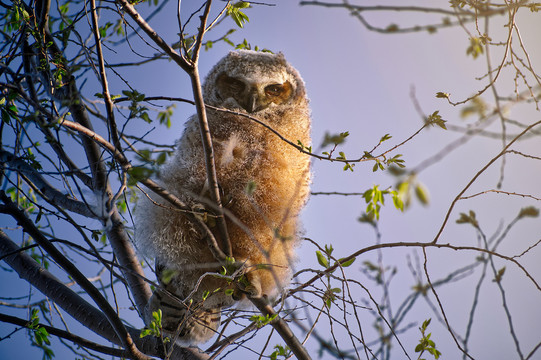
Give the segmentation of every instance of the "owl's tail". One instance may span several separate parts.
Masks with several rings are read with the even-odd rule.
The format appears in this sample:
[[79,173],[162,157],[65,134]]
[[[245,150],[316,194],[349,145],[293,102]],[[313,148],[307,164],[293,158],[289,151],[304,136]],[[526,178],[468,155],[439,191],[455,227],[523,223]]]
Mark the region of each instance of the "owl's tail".
[[194,345],[206,342],[215,334],[220,324],[221,314],[221,307],[207,308],[200,306],[196,306],[192,309],[183,304],[178,300],[160,289],[156,289],[151,298],[145,312],[145,321],[148,325],[154,319],[152,313],[161,309],[162,313],[162,318],[161,323],[164,334],[172,339],[176,338],[179,345],[185,346]]

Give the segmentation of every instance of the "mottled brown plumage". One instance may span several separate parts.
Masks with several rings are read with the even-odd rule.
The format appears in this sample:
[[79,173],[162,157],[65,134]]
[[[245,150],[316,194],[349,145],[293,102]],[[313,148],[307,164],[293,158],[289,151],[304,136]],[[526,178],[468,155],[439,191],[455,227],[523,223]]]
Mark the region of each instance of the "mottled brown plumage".
[[[158,277],[162,288],[155,292],[149,304],[149,314],[161,307],[164,317],[164,326],[171,333],[179,329],[181,342],[193,344],[207,341],[219,326],[220,308],[234,305],[240,299],[238,286],[255,297],[264,294],[272,297],[289,282],[291,261],[295,258],[293,251],[298,242],[299,214],[308,196],[310,179],[309,158],[261,125],[239,115],[207,109],[208,121],[212,136],[216,162],[217,176],[225,208],[235,217],[226,219],[234,260],[244,264],[245,275],[236,285],[214,276],[200,277],[207,272],[218,272],[221,268],[212,255],[196,226],[180,211],[170,209],[158,196],[152,196],[159,206],[142,196],[136,208],[136,241],[139,249],[156,261]],[[210,105],[248,114],[268,125],[293,142],[310,143],[310,115],[303,81],[296,70],[287,63],[282,54],[273,54],[250,51],[237,51],[229,54],[217,63],[206,78],[203,88],[205,102]],[[208,204],[207,179],[203,149],[197,118],[193,116],[186,124],[186,128],[171,159],[160,171],[159,182],[169,191],[196,210],[207,209],[207,224],[217,234],[212,221],[212,206]],[[183,304],[177,300],[188,300],[189,294],[193,300],[192,304]],[[169,296],[168,292],[174,294],[179,299]],[[229,269],[230,276],[234,269]],[[210,296],[203,298],[209,292]]]

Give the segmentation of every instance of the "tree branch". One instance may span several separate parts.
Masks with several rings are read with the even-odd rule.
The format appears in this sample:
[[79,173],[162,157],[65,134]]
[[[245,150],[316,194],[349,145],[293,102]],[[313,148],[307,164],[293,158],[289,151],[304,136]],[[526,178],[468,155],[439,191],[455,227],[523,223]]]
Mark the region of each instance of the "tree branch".
[[265,297],[250,297],[251,302],[257,307],[262,314],[268,317],[274,317],[274,319],[270,321],[271,326],[276,330],[292,351],[299,360],[307,360],[312,359],[304,347],[293,333],[287,324],[274,310]]
[[[198,217],[193,215],[193,210],[179,199],[155,182],[150,179],[143,179],[138,181],[155,193],[179,209],[185,211],[187,217],[197,225],[204,235],[208,245],[215,258],[220,261],[225,261],[226,255],[221,251],[213,234],[203,220]],[[93,131],[79,124],[66,120],[62,120],[60,124],[77,131],[82,134],[91,139],[102,146],[110,152],[118,163],[122,166],[124,170],[129,172],[132,166],[128,159],[110,143],[102,137]]]
[[[23,279],[27,281],[34,287],[57,304],[76,320],[89,329],[110,342],[121,345],[119,338],[102,312],[87,302],[82,297],[65,285],[47,270],[45,269],[13,242],[4,232],[0,229],[0,257]],[[140,330],[126,326],[126,328],[141,351],[152,356],[164,357],[163,347],[158,338],[150,336],[139,338]],[[201,360],[209,357],[194,348],[183,348],[176,346],[171,359]],[[133,359],[138,359],[131,356],[128,356]],[[129,355],[127,349],[125,354]]]
[[129,334],[115,311],[99,291],[79,270],[76,266],[72,263],[45,237],[16,205],[1,191],[0,196],[5,205],[0,207],[0,212],[10,214],[37,243],[77,282],[80,287],[88,293],[88,294],[104,313],[111,325],[114,329],[123,346],[130,352],[133,358],[142,360],[147,358],[138,350]]
[[[40,323],[36,327],[42,327],[46,329],[49,334],[65,339],[85,348],[105,354],[125,358],[129,356],[129,353],[125,350],[117,348],[108,347],[88,340],[88,339],[75,335],[70,332]],[[30,328],[31,321],[12,316],[6,314],[0,313],[0,321],[8,323],[31,329]]]
[[92,24],[98,60],[100,78],[102,86],[102,91],[106,106],[107,116],[107,121],[109,128],[110,134],[113,140],[113,143],[120,152],[122,149],[116,124],[114,114],[113,103],[110,96],[103,55],[100,37],[95,0],[90,0],[91,6],[91,12]]
[[[319,279],[329,274],[330,274],[343,264],[353,259],[362,254],[376,250],[386,248],[410,247],[427,248],[445,248],[457,251],[459,250],[474,251],[491,255],[509,261],[513,263],[522,270],[526,277],[530,279],[537,289],[541,291],[541,286],[524,267],[522,264],[512,257],[508,256],[489,250],[477,247],[467,246],[454,246],[450,244],[440,244],[432,242],[427,243],[419,242],[392,242],[388,243],[382,243],[370,246],[360,249],[341,259],[331,266],[330,266],[296,288],[289,290],[286,296],[293,294],[306,288]],[[279,302],[283,299],[278,299],[277,302]]]
[[209,127],[201,90],[201,85],[197,66],[190,75],[197,110],[204,151],[207,175],[211,197],[216,206],[216,220],[219,231],[222,244],[222,249],[225,254],[230,257],[232,256],[232,251],[221,201],[220,192],[217,176],[215,163],[215,159],[211,133]]
[[127,0],[117,0],[117,2],[122,8],[139,26],[162,50],[186,72],[190,72],[193,67],[194,66],[181,56],[175,52],[175,50],[166,43],[157,33],[144,19]]
[[3,167],[7,167],[19,173],[27,181],[32,184],[45,196],[45,200],[55,205],[65,208],[65,209],[84,216],[95,219],[99,219],[99,217],[93,209],[87,204],[74,199],[64,194],[55,188],[49,183],[34,169],[22,159],[9,152],[4,150],[0,150],[0,160]]
[[462,198],[464,194],[469,188],[485,170],[486,170],[497,160],[502,156],[507,153],[508,149],[519,139],[531,129],[536,126],[541,125],[541,120],[532,124],[527,127],[504,147],[501,151],[488,162],[482,169],[478,171],[463,189],[459,193],[452,202],[448,209],[441,226],[438,232],[432,242],[434,244],[437,242],[443,231],[447,223],[451,213],[454,207],[458,201]]
[[230,257],[232,256],[231,246],[223,213],[215,166],[211,134],[209,129],[201,88],[200,78],[197,65],[198,57],[206,27],[206,22],[210,12],[211,2],[210,0],[206,2],[204,14],[201,18],[201,23],[198,34],[196,43],[191,62],[189,62],[182,56],[176,53],[152,28],[126,0],[116,0],[122,5],[124,9],[155,43],[190,76],[200,127],[205,156],[205,161],[211,197],[216,204],[218,211],[216,220],[222,244],[222,248],[218,253],[217,249],[211,249],[217,260],[224,261],[221,252]]

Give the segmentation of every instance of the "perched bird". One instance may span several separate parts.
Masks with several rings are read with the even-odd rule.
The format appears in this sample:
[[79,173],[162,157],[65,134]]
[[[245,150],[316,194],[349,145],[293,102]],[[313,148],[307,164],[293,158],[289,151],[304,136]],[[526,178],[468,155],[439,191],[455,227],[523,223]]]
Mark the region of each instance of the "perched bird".
[[[297,71],[279,54],[241,50],[231,52],[216,64],[205,79],[203,86],[204,103],[227,111],[207,109],[208,123],[212,137],[217,175],[222,201],[226,211],[226,223],[235,262],[243,265],[239,271],[219,263],[212,255],[202,233],[185,212],[173,209],[157,195],[148,194],[153,200],[141,195],[136,207],[136,245],[142,253],[155,260],[157,277],[161,286],[156,289],[148,305],[147,323],[151,318],[151,313],[161,308],[163,314],[162,325],[168,335],[177,335],[180,344],[198,344],[210,339],[220,324],[221,308],[232,306],[244,298],[243,293],[253,296],[275,296],[289,281],[295,248],[299,242],[299,214],[307,199],[311,174],[309,157],[281,139],[269,127],[294,143],[310,144],[310,114],[304,83]],[[188,120],[173,156],[160,170],[157,182],[192,208],[194,214],[204,219],[213,233],[218,234],[213,213],[215,209],[210,201],[204,153],[198,119],[194,116]],[[242,115],[248,115],[259,120],[264,126]]]

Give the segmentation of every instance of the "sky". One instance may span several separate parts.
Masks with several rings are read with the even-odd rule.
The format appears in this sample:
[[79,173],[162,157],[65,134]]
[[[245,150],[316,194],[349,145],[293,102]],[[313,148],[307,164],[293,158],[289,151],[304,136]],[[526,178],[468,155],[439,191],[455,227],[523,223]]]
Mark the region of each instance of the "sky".
[[[485,86],[486,60],[465,55],[470,36],[460,27],[439,30],[435,33],[383,34],[369,31],[355,18],[342,9],[329,9],[316,6],[301,6],[295,1],[276,1],[274,6],[262,5],[246,10],[251,21],[230,37],[237,44],[245,38],[253,46],[282,52],[304,79],[311,102],[313,147],[317,152],[325,133],[349,131],[350,135],[341,149],[352,159],[372,148],[385,133],[393,137],[381,147],[386,150],[408,138],[424,124],[415,106],[416,101],[425,115],[438,111],[448,125],[465,128],[475,123],[475,117],[460,118],[461,109],[435,97],[436,92],[449,92],[453,101],[463,100]],[[441,160],[423,169],[417,176],[430,192],[430,204],[424,207],[415,200],[404,214],[394,209],[389,198],[383,209],[378,227],[382,242],[427,242],[434,239],[453,200],[479,170],[501,151],[501,140],[475,136],[458,148],[444,152]],[[355,196],[314,196],[310,198],[302,218],[306,236],[321,245],[332,244],[338,258],[376,242],[373,228],[357,221],[366,206],[362,198]],[[523,206],[539,206],[539,201],[522,197],[490,193],[475,198],[458,202],[440,239],[444,243],[477,246],[479,240],[472,226],[455,224],[461,212],[475,211],[482,228],[489,237],[502,231]],[[495,282],[484,283],[470,348],[475,359],[517,359]],[[504,284],[523,351],[526,355],[540,341],[541,325],[540,294],[517,268],[508,263],[497,261],[497,267],[506,266]],[[372,163],[357,164],[353,172],[342,170],[341,164],[313,161],[313,191],[363,192],[377,183],[382,189],[395,185],[396,179],[384,172],[372,172]],[[143,89],[146,95],[163,95],[191,98],[188,78],[171,62],[163,61],[160,66],[149,69],[120,69],[120,73],[134,88]],[[424,131],[396,151],[402,155],[408,167],[415,167],[461,137],[459,132],[432,127]],[[541,197],[539,191],[540,161],[509,155],[505,167],[505,174],[501,190]],[[453,327],[463,335],[478,273],[442,288],[438,292]],[[391,284],[390,296],[396,298],[395,307],[409,293],[415,281],[407,267],[407,261],[422,253],[399,247],[382,253],[384,264],[400,269]],[[427,304],[420,301],[408,316],[408,322],[417,324],[430,317],[434,318],[430,329],[444,359],[457,359],[460,354],[448,332]],[[519,254],[540,239],[541,225],[539,219],[525,219],[508,234],[502,246],[502,252],[509,255]],[[428,268],[433,279],[438,279],[461,266],[471,263],[477,254],[442,250],[429,250]],[[442,22],[440,16],[402,12],[381,12],[365,13],[367,21],[385,27],[392,23],[410,25]],[[541,67],[541,48],[535,38],[541,31],[539,14],[523,12],[526,16],[520,18],[521,32],[534,68]],[[183,122],[195,111],[190,105],[177,105],[171,129],[154,131],[149,136],[170,144],[180,137]],[[149,23],[171,44],[178,33],[174,2]],[[0,357],[8,359],[25,352],[32,358],[40,358],[40,352],[30,347],[25,336],[18,332],[12,341],[0,341]],[[467,194],[496,188],[502,164],[498,161],[478,178]],[[200,73],[205,75],[215,62],[232,48],[225,44],[218,44],[201,56]],[[527,124],[539,120],[540,114],[532,103],[511,111],[511,119]],[[298,268],[318,266],[314,247],[307,244],[300,247]],[[535,278],[540,278],[539,250],[535,249],[523,258],[523,263]],[[359,271],[363,260],[377,261],[377,254],[369,254],[355,263],[347,273],[373,286]],[[540,157],[538,138],[534,137],[517,145],[517,149]],[[411,357],[420,333],[413,329],[400,337]],[[508,96],[514,73],[504,71],[498,84],[502,96]],[[494,21],[489,29],[494,41],[503,41],[506,33],[502,21]],[[111,74],[111,93],[120,93],[126,86]],[[111,63],[120,62],[131,54],[109,52]],[[30,290],[12,276],[9,282],[21,287],[21,295]],[[5,336],[13,327],[0,324],[0,336]],[[488,91],[482,98],[491,105],[495,104],[492,94]],[[497,132],[502,128],[497,120],[486,129]],[[372,318],[364,313],[361,317],[368,321],[364,327],[370,332]],[[448,1],[433,1],[430,6],[447,7]],[[498,63],[501,50],[494,48],[493,63]],[[189,14],[191,4],[183,2],[183,15]],[[134,38],[133,47],[150,52]],[[508,132],[514,134],[521,130],[509,123]],[[541,358],[537,352],[531,359]],[[466,24],[471,32],[473,24]],[[308,341],[308,348],[316,346]]]

